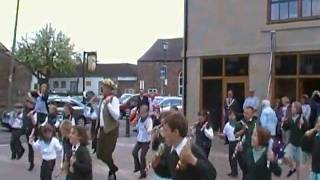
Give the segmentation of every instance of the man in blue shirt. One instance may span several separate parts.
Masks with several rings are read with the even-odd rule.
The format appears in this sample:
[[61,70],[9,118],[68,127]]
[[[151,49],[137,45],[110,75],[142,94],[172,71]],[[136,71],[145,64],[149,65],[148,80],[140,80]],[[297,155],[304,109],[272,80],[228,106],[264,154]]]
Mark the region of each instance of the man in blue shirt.
[[42,124],[45,120],[48,114],[48,106],[47,102],[48,98],[48,85],[44,83],[40,85],[40,91],[32,92],[28,93],[29,97],[34,99],[36,103],[35,106],[35,110],[37,114],[37,124]]
[[244,103],[243,106],[243,110],[244,110],[249,107],[250,107],[254,108],[255,112],[257,112],[260,104],[260,101],[258,97],[256,95],[255,97],[255,92],[254,90],[250,90],[249,93],[250,93],[248,97],[246,98]]
[[260,122],[262,127],[270,131],[272,137],[275,137],[276,133],[276,129],[278,121],[275,111],[271,108],[269,100],[263,100],[262,103],[262,112],[260,118]]

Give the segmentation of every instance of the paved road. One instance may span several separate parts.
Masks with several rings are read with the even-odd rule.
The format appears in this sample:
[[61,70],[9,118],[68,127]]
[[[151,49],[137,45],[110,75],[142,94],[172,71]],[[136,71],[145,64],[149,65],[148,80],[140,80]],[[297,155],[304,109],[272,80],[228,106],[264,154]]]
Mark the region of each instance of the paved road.
[[[28,166],[26,153],[22,159],[18,161],[17,160],[13,161],[10,160],[10,152],[8,144],[0,144],[0,180],[19,180],[24,179],[31,180],[35,180],[39,179],[39,175],[40,163],[39,155],[36,155],[36,166],[33,172],[28,172],[26,169]],[[133,160],[131,154],[135,141],[134,137],[129,138],[123,137],[119,137],[114,157],[116,163],[120,168],[118,175],[118,180],[135,180],[139,178],[139,174],[133,174]],[[227,146],[224,146],[222,140],[215,140],[213,146],[210,158],[217,170],[218,176],[217,180],[227,180],[240,179],[240,177],[231,179],[226,175],[229,171],[229,167],[227,157]],[[92,156],[94,167],[93,166],[94,176],[94,180],[105,180],[108,171],[105,165],[97,160],[95,156]],[[0,140],[3,142],[8,142],[9,133],[4,131],[0,131]],[[296,178],[293,177],[289,179],[284,177],[288,170],[284,165],[283,168],[283,178],[272,178],[277,180],[282,179],[294,180]],[[304,167],[302,175],[301,180],[307,180],[308,169]],[[153,173],[151,169],[147,180],[151,180]],[[61,176],[60,178],[55,178],[58,180],[64,180]],[[6,138],[5,140],[1,140],[2,138]],[[26,144],[23,145],[26,147]]]

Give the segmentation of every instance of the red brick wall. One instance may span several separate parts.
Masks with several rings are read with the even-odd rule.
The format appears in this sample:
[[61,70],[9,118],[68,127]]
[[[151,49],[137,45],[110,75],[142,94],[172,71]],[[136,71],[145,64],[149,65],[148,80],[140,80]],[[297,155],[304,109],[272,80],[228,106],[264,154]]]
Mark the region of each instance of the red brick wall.
[[127,89],[133,89],[135,93],[138,93],[139,89],[139,86],[138,81],[118,81],[117,84],[118,85],[117,94],[120,95],[126,92],[124,91]]
[[179,74],[182,70],[182,61],[165,62],[161,62],[149,61],[151,62],[141,61],[143,62],[138,62],[138,86],[140,80],[144,80],[144,87],[146,92],[149,88],[156,88],[160,94],[161,90],[160,71],[160,69],[161,65],[167,65],[168,69],[167,70],[167,77],[168,81],[167,86],[164,87],[164,95],[178,96],[178,80]]
[[[12,102],[14,103],[19,102],[23,102],[24,99],[26,94],[30,91],[30,88],[32,77],[31,73],[21,64],[17,63],[15,63],[15,72],[13,80],[12,91]],[[8,80],[10,71],[10,64],[11,60],[9,56],[0,53],[0,110],[6,107],[7,106],[8,98],[8,88],[9,84]]]

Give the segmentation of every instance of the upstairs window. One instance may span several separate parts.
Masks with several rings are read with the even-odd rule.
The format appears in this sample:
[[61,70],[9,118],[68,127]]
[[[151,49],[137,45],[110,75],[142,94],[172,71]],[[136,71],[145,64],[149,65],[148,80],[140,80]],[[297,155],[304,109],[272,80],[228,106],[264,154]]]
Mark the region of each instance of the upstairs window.
[[311,19],[320,18],[320,0],[269,0],[269,21],[272,22],[282,22],[298,20],[306,20]]

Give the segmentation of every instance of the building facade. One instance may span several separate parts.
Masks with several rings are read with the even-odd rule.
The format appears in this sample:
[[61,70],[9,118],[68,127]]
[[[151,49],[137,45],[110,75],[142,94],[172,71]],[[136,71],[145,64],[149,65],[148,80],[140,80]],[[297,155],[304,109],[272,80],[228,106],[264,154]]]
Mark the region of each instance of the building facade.
[[286,95],[293,100],[298,100],[301,95],[305,93],[310,95],[313,90],[320,89],[320,7],[320,2],[315,0],[274,0],[258,1],[254,0],[240,1],[223,1],[217,0],[205,1],[196,0],[188,1],[187,42],[187,108],[187,117],[194,120],[199,109],[205,108],[213,111],[218,122],[222,115],[222,106],[227,90],[233,90],[237,99],[242,103],[250,88],[255,90],[260,99],[269,97],[273,99]]
[[[101,87],[103,79],[109,78],[116,82],[118,86],[116,92],[119,96],[124,93],[134,93],[138,92],[137,69],[136,65],[124,63],[125,64],[98,64],[95,72],[89,73],[88,71],[85,75],[85,91],[92,91],[96,94],[101,94]],[[51,92],[58,93],[74,94],[78,94],[82,92],[83,88],[83,83],[82,66],[77,66],[75,72],[67,75],[63,74],[56,74],[52,76],[49,81],[49,85]]]
[[36,83],[36,81],[31,72],[22,64],[15,60],[11,53],[9,51],[5,46],[0,43],[0,98],[0,111],[8,106],[8,97],[9,79],[11,62],[13,61],[14,65],[14,68],[12,82],[12,98],[11,100],[12,104],[19,102],[24,102],[25,99],[28,92],[34,87],[33,83]]
[[147,93],[156,93],[168,96],[182,96],[183,91],[182,87],[183,83],[182,78],[182,56],[181,58],[182,46],[183,41],[180,37],[175,39],[158,39],[152,46],[138,61],[138,76],[140,89],[144,89]]

